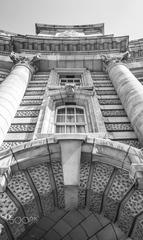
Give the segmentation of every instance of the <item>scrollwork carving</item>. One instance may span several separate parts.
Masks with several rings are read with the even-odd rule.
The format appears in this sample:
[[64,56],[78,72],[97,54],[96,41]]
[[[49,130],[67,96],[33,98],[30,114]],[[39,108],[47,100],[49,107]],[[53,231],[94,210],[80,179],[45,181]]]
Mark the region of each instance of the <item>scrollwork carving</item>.
[[101,59],[103,63],[104,68],[106,69],[109,65],[122,62],[125,63],[126,63],[128,59],[130,56],[130,55],[129,51],[126,51],[126,52],[117,56],[105,55],[101,55]]
[[40,58],[40,54],[35,55],[32,59],[29,58],[23,55],[23,56],[18,54],[13,51],[12,51],[9,57],[10,57],[10,58],[13,62],[15,64],[21,63],[22,64],[28,64],[28,65],[33,67],[36,72],[38,67],[37,65],[37,61],[38,62]]

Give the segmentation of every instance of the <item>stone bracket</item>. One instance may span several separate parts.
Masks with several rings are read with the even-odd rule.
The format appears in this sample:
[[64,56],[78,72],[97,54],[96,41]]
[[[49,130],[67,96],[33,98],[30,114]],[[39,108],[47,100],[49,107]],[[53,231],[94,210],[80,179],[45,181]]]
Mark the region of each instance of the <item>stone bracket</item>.
[[130,169],[130,176],[135,179],[136,184],[137,188],[138,189],[143,190],[143,163],[138,164],[134,163],[132,163]]
[[103,63],[103,71],[108,72],[108,71],[111,66],[115,66],[113,65],[117,63],[124,64],[125,64],[130,56],[129,51],[125,51],[127,52],[120,54],[116,56],[106,55],[101,55],[101,59]]

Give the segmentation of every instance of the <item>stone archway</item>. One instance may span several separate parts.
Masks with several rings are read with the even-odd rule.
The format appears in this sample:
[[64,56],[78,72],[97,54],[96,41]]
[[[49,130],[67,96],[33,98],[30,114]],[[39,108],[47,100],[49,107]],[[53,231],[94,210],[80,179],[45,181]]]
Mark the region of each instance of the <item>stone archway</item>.
[[[111,233],[110,239],[126,239],[128,236],[135,240],[143,238],[143,229],[142,225],[143,217],[143,201],[142,178],[141,168],[142,166],[142,154],[139,150],[129,146],[106,139],[93,138],[85,135],[71,135],[57,135],[44,139],[32,141],[5,151],[1,152],[0,171],[1,169],[1,194],[0,192],[1,204],[0,220],[1,230],[1,240],[21,238],[19,239],[30,239],[30,231],[36,231],[37,225],[42,226],[40,224],[48,228],[48,222],[53,221],[50,217],[52,215],[54,220],[60,211],[61,217],[61,223],[58,219],[53,228],[60,229],[66,225],[70,232],[63,235],[54,230],[60,237],[58,239],[78,239],[74,237],[76,227],[87,234],[85,239],[102,239]],[[74,158],[80,157],[79,164],[74,165],[77,171],[70,173],[71,166],[69,161],[64,168],[63,153],[63,144],[65,142],[73,145],[73,143],[79,144],[80,154],[73,153]],[[68,221],[64,219],[76,219],[77,214],[81,220],[71,230],[71,225],[67,226]],[[40,235],[38,239],[45,239],[43,237],[49,234],[47,230],[39,227],[39,234],[42,230],[43,235]],[[68,185],[65,181],[65,175],[69,171]],[[72,184],[73,178],[73,174],[77,177],[76,182]],[[35,219],[36,225],[31,225]],[[75,206],[75,210],[70,211]],[[92,228],[93,224],[96,228]],[[49,231],[52,231],[51,227]]]

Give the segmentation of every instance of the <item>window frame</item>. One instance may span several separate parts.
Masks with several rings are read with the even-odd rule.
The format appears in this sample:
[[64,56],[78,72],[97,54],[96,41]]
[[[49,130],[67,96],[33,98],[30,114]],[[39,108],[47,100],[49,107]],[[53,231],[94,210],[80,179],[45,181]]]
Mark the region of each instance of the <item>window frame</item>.
[[[88,131],[87,121],[85,109],[83,106],[75,105],[61,105],[63,106],[59,106],[56,108],[55,115],[55,133],[59,133],[61,134],[63,133],[68,134],[67,129],[66,127],[69,126],[73,126],[75,131],[73,132],[68,132],[71,134],[75,134],[80,133],[78,134],[87,133]],[[60,115],[65,117],[63,118],[65,118],[63,122],[57,122],[57,117]],[[78,122],[77,120],[77,116],[81,116],[80,115],[84,116],[84,122]],[[57,132],[57,126],[64,126],[64,132]],[[67,116],[71,116],[69,115],[74,116],[74,121],[68,122],[67,120]],[[83,125],[84,129],[84,132],[78,132],[77,130],[77,126],[81,126],[82,127]],[[73,109],[72,108],[74,109],[74,113],[72,114],[67,113],[67,109],[71,109],[69,108]],[[65,113],[63,114],[58,114],[58,110],[60,109],[65,109]],[[76,109],[79,109],[83,111],[83,114],[77,114]]]
[[[59,85],[62,86],[66,86],[64,85],[69,84],[73,85],[78,86],[78,87],[82,85],[82,82],[80,77],[70,78],[63,77],[59,78],[60,82],[59,80]],[[65,80],[65,83],[62,83],[62,80]],[[79,80],[78,83],[78,85],[76,81]]]

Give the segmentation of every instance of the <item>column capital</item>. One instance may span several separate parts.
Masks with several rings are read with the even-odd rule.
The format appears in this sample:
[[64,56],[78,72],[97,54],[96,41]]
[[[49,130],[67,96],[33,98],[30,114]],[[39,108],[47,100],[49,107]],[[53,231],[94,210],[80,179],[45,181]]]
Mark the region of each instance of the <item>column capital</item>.
[[109,72],[112,67],[118,64],[120,64],[125,65],[129,57],[129,51],[127,51],[124,53],[116,56],[106,55],[108,54],[104,55],[101,55],[101,59],[103,63],[103,68],[107,71]]
[[40,58],[40,54],[35,55],[31,58],[28,58],[28,57],[24,55],[20,55],[12,51],[9,57],[11,57],[9,58],[13,61],[14,65],[15,66],[22,65],[28,68],[31,72],[32,73],[38,70],[38,67],[37,62],[38,62]]

